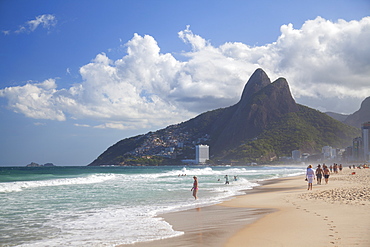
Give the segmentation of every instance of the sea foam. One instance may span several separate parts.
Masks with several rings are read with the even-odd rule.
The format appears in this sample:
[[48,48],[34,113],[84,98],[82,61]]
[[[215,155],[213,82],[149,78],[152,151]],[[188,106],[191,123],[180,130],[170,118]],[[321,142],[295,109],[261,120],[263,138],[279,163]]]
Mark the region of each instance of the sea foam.
[[24,189],[40,187],[53,186],[73,185],[82,184],[87,184],[98,183],[106,181],[114,178],[117,176],[114,174],[97,174],[91,175],[85,177],[69,178],[53,179],[49,180],[33,181],[28,181],[10,182],[0,183],[0,193],[18,192],[24,190]]

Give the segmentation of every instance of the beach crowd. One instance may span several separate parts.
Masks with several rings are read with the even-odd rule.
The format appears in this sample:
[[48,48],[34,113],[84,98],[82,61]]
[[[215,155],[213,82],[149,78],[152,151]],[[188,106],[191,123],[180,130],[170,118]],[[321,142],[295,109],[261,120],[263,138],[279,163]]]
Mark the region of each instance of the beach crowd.
[[[311,166],[307,167],[306,179],[308,183],[308,190],[312,190],[312,186],[313,180],[317,179],[317,185],[321,185],[321,178],[324,177],[326,185],[328,183],[329,179],[341,182],[341,187],[334,188],[329,190],[319,191],[315,193],[302,194],[301,197],[305,197],[311,199],[321,199],[330,202],[336,202],[348,204],[354,204],[365,205],[370,204],[370,170],[368,164],[349,165],[348,169],[343,169],[343,164],[335,164],[328,166],[324,164],[321,167],[320,163],[315,170]],[[334,176],[335,174],[339,176]]]

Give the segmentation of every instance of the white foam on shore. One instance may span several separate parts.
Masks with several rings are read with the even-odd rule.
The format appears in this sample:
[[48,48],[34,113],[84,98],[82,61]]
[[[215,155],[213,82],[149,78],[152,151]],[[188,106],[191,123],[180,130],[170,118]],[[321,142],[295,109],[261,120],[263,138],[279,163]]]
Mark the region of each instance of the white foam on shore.
[[75,215],[64,216],[58,215],[54,215],[53,220],[44,224],[43,228],[55,229],[58,233],[55,237],[23,244],[18,246],[33,246],[44,247],[48,246],[52,247],[63,246],[87,246],[91,247],[104,246],[115,246],[121,244],[132,244],[138,242],[142,242],[163,239],[182,235],[185,233],[178,231],[174,231],[171,225],[166,222],[161,218],[155,216],[155,212],[152,207],[137,207],[129,208],[108,208],[91,212],[80,213]]

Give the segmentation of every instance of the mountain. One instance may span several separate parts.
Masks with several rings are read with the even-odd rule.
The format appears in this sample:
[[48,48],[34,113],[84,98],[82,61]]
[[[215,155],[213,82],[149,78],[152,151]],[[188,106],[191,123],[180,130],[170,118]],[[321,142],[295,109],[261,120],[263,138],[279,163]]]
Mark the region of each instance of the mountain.
[[355,127],[360,128],[362,123],[369,122],[370,120],[370,97],[367,97],[361,104],[361,106],[359,110],[354,113],[350,115],[343,121],[344,123]]
[[211,159],[215,162],[219,160],[249,162],[266,162],[277,160],[283,156],[291,156],[291,150],[299,149],[304,152],[321,152],[322,147],[328,145],[335,147],[345,147],[351,144],[353,138],[360,135],[359,129],[344,124],[316,110],[297,104],[291,95],[288,83],[285,78],[280,78],[271,83],[270,79],[262,69],[257,69],[246,83],[239,102],[229,107],[214,110],[203,113],[192,119],[160,130],[122,140],[110,147],[88,166],[135,164],[147,164],[151,165],[164,164],[174,164],[182,159],[195,159],[194,145],[199,144],[206,144],[210,146]]
[[[217,131],[211,132],[212,140],[212,146],[216,152],[218,152],[235,147],[247,140],[257,137],[271,122],[275,121],[284,115],[290,112],[297,112],[298,108],[290,93],[289,87],[287,82],[284,78],[280,78],[272,83],[265,73],[262,69],[257,69],[247,83],[244,90],[240,101],[235,105],[225,110],[225,114],[219,118],[221,119],[215,122],[214,127]],[[219,122],[225,123],[218,125]],[[216,133],[220,133],[219,137]]]
[[331,117],[341,122],[345,121],[346,119],[349,115],[341,114],[333,112],[326,112],[324,113]]

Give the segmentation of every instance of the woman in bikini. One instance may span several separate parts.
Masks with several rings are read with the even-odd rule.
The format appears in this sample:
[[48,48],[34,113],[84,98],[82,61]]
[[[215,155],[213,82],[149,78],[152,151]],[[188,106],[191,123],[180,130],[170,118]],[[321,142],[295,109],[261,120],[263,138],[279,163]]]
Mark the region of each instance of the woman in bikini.
[[194,181],[193,186],[191,190],[192,192],[193,190],[193,195],[195,199],[197,199],[198,185],[198,181],[196,176],[193,177]]

